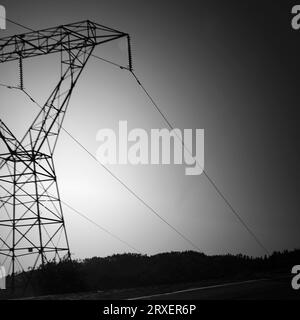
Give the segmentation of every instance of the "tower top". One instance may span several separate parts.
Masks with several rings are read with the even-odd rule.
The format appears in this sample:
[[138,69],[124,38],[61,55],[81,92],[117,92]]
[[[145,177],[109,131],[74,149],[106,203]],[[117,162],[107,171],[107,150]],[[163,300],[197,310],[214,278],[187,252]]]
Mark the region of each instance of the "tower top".
[[62,25],[45,29],[24,33],[0,39],[0,63],[16,60],[22,57],[23,59],[42,55],[64,51],[70,51],[74,49],[78,49],[90,46],[94,46],[120,38],[129,36],[128,34],[99,24],[88,20]]

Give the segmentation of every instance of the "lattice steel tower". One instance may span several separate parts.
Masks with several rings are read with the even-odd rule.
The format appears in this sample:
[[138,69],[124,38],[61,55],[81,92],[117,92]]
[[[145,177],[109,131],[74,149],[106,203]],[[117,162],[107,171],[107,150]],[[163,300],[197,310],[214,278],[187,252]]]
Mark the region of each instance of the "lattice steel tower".
[[[0,63],[19,60],[21,66],[24,59],[55,53],[59,53],[61,57],[61,78],[22,139],[19,141],[5,124],[0,120],[0,246],[0,263],[5,265],[8,273],[12,275],[12,286],[14,286],[15,273],[22,270],[23,266],[29,263],[32,269],[51,260],[70,256],[70,252],[58,187],[53,159],[53,154],[74,87],[88,60],[96,46],[124,37],[127,38],[129,63],[128,69],[131,70],[130,38],[128,34],[88,21],[84,21],[0,39]],[[23,78],[21,74],[20,90],[23,90]]]

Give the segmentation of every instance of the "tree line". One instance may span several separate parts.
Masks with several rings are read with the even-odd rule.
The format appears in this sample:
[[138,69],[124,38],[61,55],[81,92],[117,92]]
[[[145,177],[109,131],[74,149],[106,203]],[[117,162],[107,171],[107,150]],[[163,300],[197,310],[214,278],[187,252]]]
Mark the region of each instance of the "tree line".
[[[251,279],[271,275],[275,273],[290,273],[293,266],[300,263],[300,249],[291,251],[275,252],[267,257],[251,257],[243,255],[219,255],[209,256],[202,253],[191,251],[162,253],[151,256],[138,254],[118,254],[107,257],[97,257],[81,260],[65,260],[58,262],[50,262],[36,270],[18,274],[16,281],[20,288],[30,278],[30,289],[28,289],[27,294],[39,295],[69,293],[99,290],[119,289],[159,285],[195,282],[206,280],[232,280]],[[6,280],[9,287],[10,276]]]

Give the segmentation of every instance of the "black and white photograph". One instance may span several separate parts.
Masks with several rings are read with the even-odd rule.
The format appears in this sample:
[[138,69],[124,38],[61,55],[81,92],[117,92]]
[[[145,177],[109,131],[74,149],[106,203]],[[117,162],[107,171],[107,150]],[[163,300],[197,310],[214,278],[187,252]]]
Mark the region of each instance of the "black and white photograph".
[[22,304],[25,309],[15,307],[16,311],[34,317],[33,310],[39,306],[52,312],[58,304],[66,316],[70,310],[84,316],[90,307],[89,319],[178,317],[182,319],[199,318],[204,307],[213,312],[236,304],[255,303],[265,306],[273,300],[279,309],[280,304],[300,300],[300,252],[299,175],[300,31],[300,1],[272,0],[218,1],[196,0],[178,1],[110,0],[41,0],[0,0],[0,312]]

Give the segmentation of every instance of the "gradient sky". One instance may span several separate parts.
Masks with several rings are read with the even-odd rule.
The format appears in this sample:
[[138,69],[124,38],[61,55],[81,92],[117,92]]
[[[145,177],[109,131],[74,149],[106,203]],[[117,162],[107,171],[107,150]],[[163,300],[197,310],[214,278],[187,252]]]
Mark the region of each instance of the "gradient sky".
[[[1,0],[9,18],[35,30],[88,19],[131,34],[135,72],[175,127],[205,129],[205,169],[251,228],[270,251],[299,248],[299,201],[295,191],[299,189],[299,133],[297,126],[299,119],[299,75],[300,33],[291,29],[291,8],[294,3],[287,1],[211,1],[105,1],[99,0],[73,1],[32,1]],[[170,222],[191,239],[207,254],[236,253],[259,255],[265,254],[231,212],[204,176],[184,176],[184,166],[142,166],[121,165],[108,167]],[[70,139],[62,131],[55,155],[55,162],[62,199],[104,227],[130,243],[144,253],[149,254],[173,250],[194,249],[154,216]],[[91,58],[74,92],[64,126],[71,133],[95,155],[97,150],[96,133],[100,128],[117,128],[119,120],[127,120],[130,128],[165,128],[165,124],[129,73]],[[132,251],[125,246],[78,216],[68,208],[64,209],[71,249],[76,259]],[[44,102],[54,85],[59,73],[58,58],[54,55],[24,61],[25,86],[39,102]],[[19,138],[23,135],[38,109],[20,94],[0,87],[0,116]],[[109,58],[127,61],[122,40],[105,49],[99,46],[94,53]],[[18,80],[18,69],[14,63],[0,65],[0,83],[16,84]],[[0,31],[1,37],[25,32],[22,28],[8,23],[6,31]]]

